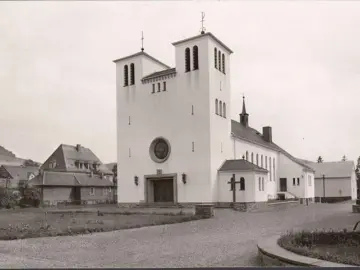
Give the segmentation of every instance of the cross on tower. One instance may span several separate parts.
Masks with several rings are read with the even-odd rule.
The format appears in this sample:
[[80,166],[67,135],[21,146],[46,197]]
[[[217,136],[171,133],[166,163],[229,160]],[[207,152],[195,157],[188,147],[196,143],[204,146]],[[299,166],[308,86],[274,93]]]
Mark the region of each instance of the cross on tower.
[[143,36],[143,32],[142,30],[141,45],[142,43],[141,50],[142,51],[144,51],[143,43],[144,37]]
[[206,27],[205,29],[203,22],[204,24],[205,19],[204,21],[205,15],[205,14],[203,11],[202,13],[201,28],[201,34],[204,34],[206,30]]
[[240,184],[241,183],[240,181],[236,181],[235,178],[235,174],[233,174],[233,175],[228,183],[229,185],[230,183],[231,189],[230,191],[234,192],[233,193],[233,203],[237,202],[236,201],[236,184]]

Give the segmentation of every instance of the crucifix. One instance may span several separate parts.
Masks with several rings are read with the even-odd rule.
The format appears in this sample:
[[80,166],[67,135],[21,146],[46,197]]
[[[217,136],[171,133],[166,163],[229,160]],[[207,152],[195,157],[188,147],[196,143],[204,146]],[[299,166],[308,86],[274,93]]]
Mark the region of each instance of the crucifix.
[[203,11],[202,13],[201,28],[201,34],[204,34],[206,29],[205,28],[203,23],[204,23],[205,14]]
[[143,30],[142,33],[141,42],[142,44],[141,51],[144,51],[143,42],[144,39],[143,34]]
[[236,201],[236,184],[238,184],[239,183],[240,185],[240,181],[236,181],[235,178],[235,174],[233,174],[233,175],[228,183],[229,185],[230,183],[231,189],[229,190],[233,192],[233,203],[237,202]]

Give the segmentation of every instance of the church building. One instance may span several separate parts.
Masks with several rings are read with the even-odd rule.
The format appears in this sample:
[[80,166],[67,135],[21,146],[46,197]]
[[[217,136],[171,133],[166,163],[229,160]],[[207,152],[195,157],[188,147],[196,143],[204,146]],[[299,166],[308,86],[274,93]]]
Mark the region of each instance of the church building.
[[232,120],[230,114],[232,103],[231,99],[230,62],[232,50],[211,33],[203,32],[199,35],[172,43],[175,48],[175,67],[172,68],[146,53],[143,48],[138,53],[115,60],[116,68],[118,189],[118,203],[123,205],[150,204],[172,204],[189,205],[199,203],[212,203],[222,207],[233,203],[242,204],[244,209],[266,203],[270,200],[296,198],[302,201],[312,201],[314,197],[314,169],[281,148],[273,142],[271,126],[265,126],[260,132],[250,127],[250,116],[245,106],[245,98],[243,98],[242,111],[238,119]]

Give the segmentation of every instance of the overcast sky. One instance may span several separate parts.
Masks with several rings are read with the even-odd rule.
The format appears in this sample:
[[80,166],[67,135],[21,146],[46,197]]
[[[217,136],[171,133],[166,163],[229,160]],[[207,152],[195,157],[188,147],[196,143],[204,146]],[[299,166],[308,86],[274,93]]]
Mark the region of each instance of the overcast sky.
[[81,144],[92,149],[103,162],[116,161],[116,134],[115,65],[112,60],[138,52],[141,46],[141,30],[145,33],[144,47],[146,52],[171,66],[175,63],[173,42],[199,34],[202,10],[206,13],[205,22],[206,30],[214,34],[235,52],[231,55],[232,118],[238,120],[241,109],[241,96],[245,93],[250,125],[261,131],[262,127],[268,125],[273,126],[273,141],[296,157],[314,160],[320,155],[327,161],[340,160],[344,154],[354,161],[360,154],[359,106],[360,94],[360,2],[320,1],[266,1],[186,2],[181,1],[111,2],[60,2],[0,2],[0,144],[12,151],[18,156],[42,162],[61,144]]

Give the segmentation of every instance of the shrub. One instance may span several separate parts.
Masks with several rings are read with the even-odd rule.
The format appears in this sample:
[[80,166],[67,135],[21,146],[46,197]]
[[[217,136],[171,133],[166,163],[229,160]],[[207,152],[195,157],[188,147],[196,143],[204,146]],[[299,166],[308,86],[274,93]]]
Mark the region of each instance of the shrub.
[[25,188],[23,191],[23,197],[20,201],[20,206],[23,207],[29,206],[38,207],[40,204],[40,193],[39,189],[33,188]]
[[16,190],[13,190],[2,188],[0,190],[0,207],[4,207],[8,209],[10,208],[14,208],[17,204],[18,205],[21,198],[20,192]]

